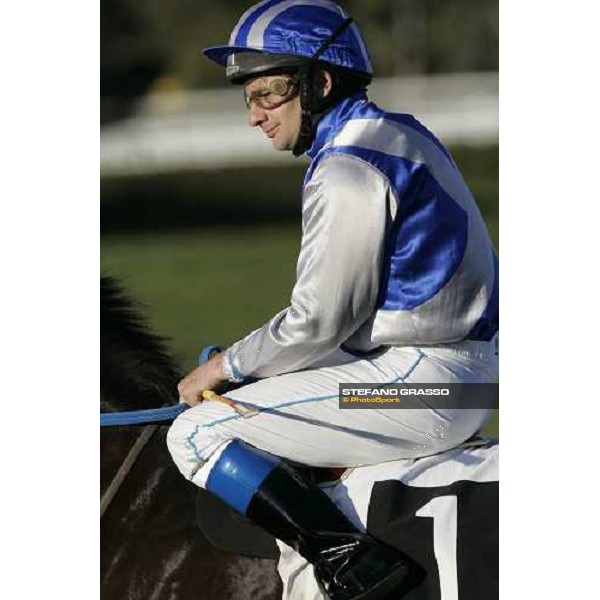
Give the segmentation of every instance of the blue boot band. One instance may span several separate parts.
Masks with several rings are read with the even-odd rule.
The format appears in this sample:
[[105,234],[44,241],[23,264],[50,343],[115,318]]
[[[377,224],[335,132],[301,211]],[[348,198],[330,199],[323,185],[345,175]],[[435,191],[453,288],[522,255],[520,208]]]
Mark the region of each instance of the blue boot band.
[[240,513],[245,514],[246,509],[255,492],[272,470],[276,468],[281,459],[251,446],[239,440],[233,440],[225,449],[213,467],[207,480],[206,488]]

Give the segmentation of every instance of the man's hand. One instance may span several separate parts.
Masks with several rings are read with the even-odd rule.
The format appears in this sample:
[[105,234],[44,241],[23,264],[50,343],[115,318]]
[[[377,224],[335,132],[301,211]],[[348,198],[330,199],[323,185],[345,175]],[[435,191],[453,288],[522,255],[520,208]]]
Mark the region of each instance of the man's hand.
[[178,389],[180,396],[180,402],[184,402],[192,406],[194,406],[202,402],[202,392],[206,390],[217,390],[226,380],[222,367],[222,352],[210,358],[210,360],[196,368],[180,381],[178,385]]

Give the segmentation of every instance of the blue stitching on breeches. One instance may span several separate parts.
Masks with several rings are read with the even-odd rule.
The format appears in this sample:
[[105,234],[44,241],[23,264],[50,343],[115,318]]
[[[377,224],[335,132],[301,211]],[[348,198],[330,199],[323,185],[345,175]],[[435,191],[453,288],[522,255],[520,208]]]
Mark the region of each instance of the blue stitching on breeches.
[[[196,445],[194,440],[200,429],[204,429],[232,420],[241,418],[241,415],[236,414],[230,416],[215,420],[211,422],[197,425],[192,433],[187,439],[187,441],[193,450],[196,457],[202,462],[206,462],[209,458],[203,458],[200,453]],[[259,413],[266,412],[270,412],[298,404],[322,401],[334,398],[338,396],[337,394],[317,397],[312,397],[291,401],[277,405],[263,408],[255,407]],[[422,358],[426,357],[425,353],[416,348],[417,353],[417,357],[414,362],[410,366],[405,373],[390,381],[382,383],[388,385],[401,381],[403,382],[414,370],[418,365]]]

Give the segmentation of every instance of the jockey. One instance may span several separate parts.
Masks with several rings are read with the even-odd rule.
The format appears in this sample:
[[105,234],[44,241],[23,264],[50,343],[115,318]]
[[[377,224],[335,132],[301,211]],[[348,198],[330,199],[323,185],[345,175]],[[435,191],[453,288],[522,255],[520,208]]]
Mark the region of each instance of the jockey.
[[[249,125],[261,128],[276,149],[311,158],[304,182],[302,204],[302,240],[290,306],[263,325],[187,375],[179,384],[180,399],[194,407],[177,418],[168,433],[168,448],[184,477],[215,494],[296,550],[314,565],[316,577],[332,600],[373,599],[384,596],[407,575],[402,555],[358,530],[324,493],[295,470],[294,463],[320,467],[350,467],[434,454],[463,443],[486,423],[490,408],[448,408],[340,410],[338,402],[339,383],[491,383],[497,379],[498,262],[480,212],[452,157],[436,137],[411,115],[388,113],[369,101],[366,91],[373,74],[366,44],[356,24],[337,3],[329,0],[264,0],[245,11],[232,33],[228,45],[208,48],[203,54],[224,68],[229,82],[243,87]],[[226,398],[256,411],[252,418],[244,418],[225,403],[201,400],[204,390],[222,390],[229,382],[239,385]]]

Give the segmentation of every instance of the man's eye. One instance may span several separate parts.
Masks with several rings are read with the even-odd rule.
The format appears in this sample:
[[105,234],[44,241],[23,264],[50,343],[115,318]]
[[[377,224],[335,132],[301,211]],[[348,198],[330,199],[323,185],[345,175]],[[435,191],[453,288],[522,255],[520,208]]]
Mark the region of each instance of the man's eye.
[[274,94],[282,96],[286,94],[288,86],[286,81],[282,80],[275,80],[270,84],[270,89]]
[[266,90],[259,90],[251,92],[249,96],[250,99],[259,98],[263,98],[270,94],[270,91],[265,89]]

